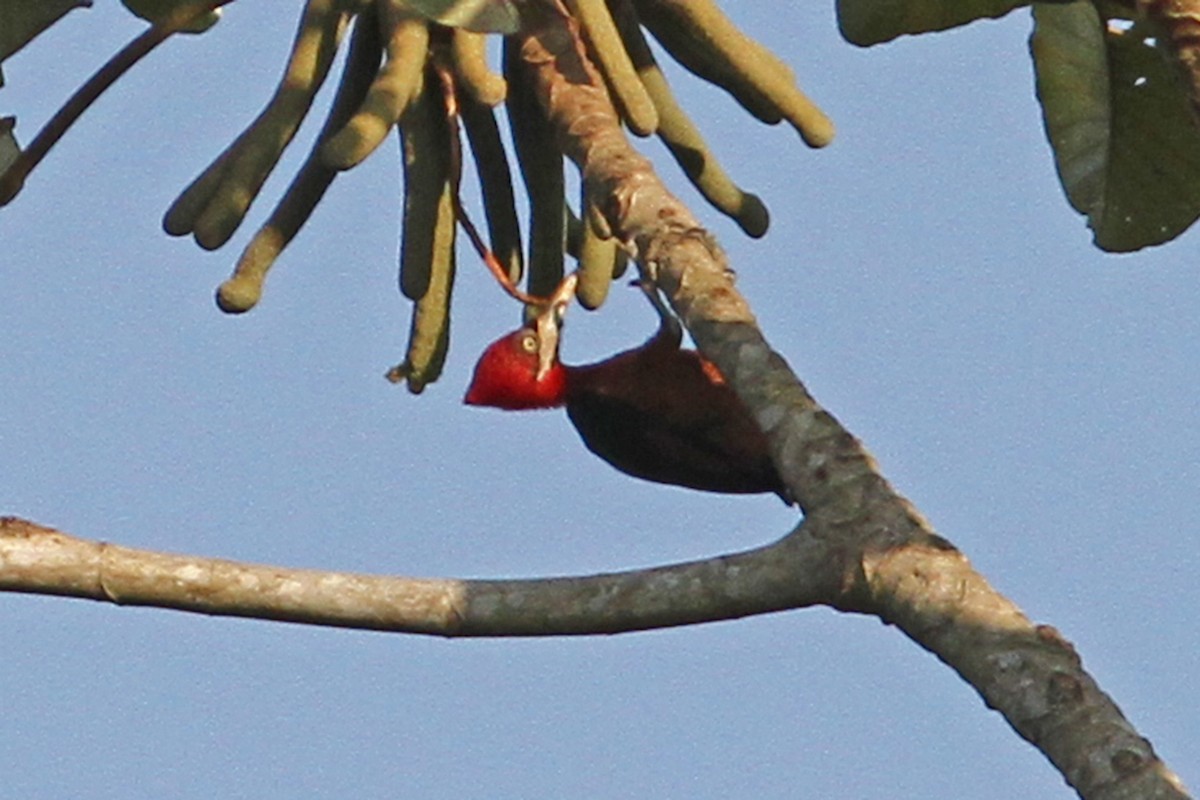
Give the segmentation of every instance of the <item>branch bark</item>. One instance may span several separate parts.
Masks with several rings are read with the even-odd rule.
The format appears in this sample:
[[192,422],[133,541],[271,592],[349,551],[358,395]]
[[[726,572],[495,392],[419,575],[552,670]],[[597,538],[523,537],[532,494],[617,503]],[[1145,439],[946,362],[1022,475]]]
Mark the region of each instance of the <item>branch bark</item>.
[[819,535],[844,556],[826,565],[837,572],[839,592],[823,600],[836,608],[875,615],[898,628],[954,669],[979,692],[988,706],[1001,712],[1016,732],[1044,753],[1083,798],[1185,798],[1183,786],[1084,669],[1072,646],[1049,626],[1034,626],[1010,600],[997,593],[912,505],[889,485],[862,444],[814,400],[785,362],[765,341],[745,300],[738,294],[721,248],[656,176],[651,164],[628,145],[602,80],[590,62],[575,23],[557,2],[532,6],[523,55],[536,69],[540,99],[559,132],[565,153],[577,163],[593,201],[605,212],[612,230],[635,249],[639,261],[666,293],[702,352],[716,363],[768,435],[778,470],[807,517],[797,534]]
[[83,539],[15,517],[0,517],[0,591],[68,596],[116,604],[161,607],[214,615],[247,617],[319,625],[438,635],[447,637],[576,635],[614,633],[714,621],[818,604],[835,591],[825,564],[838,556],[822,536],[792,535],[772,545],[736,554],[642,570],[591,576],[514,580],[391,577],[256,565],[203,557],[166,554]]

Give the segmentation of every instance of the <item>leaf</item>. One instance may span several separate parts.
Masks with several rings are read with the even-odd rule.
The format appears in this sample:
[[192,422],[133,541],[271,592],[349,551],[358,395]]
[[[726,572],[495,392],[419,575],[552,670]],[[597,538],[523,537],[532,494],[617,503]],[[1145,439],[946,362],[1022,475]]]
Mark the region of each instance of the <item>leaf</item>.
[[1045,125],[1062,185],[1072,206],[1087,217],[1097,246],[1109,252],[1126,252],[1169,241],[1188,228],[1200,214],[1200,131],[1188,105],[1185,91],[1151,31],[1139,24],[1124,30],[1107,24],[1088,0],[1067,4],[1034,6],[1035,27],[1031,45]]
[[837,11],[839,28],[844,38],[852,44],[864,47],[892,40],[903,34],[916,34],[949,29],[983,18],[998,18],[1019,7],[1029,5],[1032,0],[837,0]]
[[498,33],[511,34],[518,30],[520,23],[519,14],[512,0],[407,0],[403,4],[426,18],[443,25],[481,33]]
[[68,12],[76,8],[92,6],[91,0],[0,0],[0,62],[17,51]]

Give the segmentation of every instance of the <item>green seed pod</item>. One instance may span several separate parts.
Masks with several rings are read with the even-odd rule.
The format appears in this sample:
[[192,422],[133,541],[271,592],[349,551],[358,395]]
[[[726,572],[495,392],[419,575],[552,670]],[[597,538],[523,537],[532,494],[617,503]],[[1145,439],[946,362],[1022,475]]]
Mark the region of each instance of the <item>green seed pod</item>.
[[659,113],[658,135],[687,176],[710,204],[737,222],[746,234],[757,238],[765,234],[769,225],[769,214],[766,207],[758,197],[744,191],[736,185],[724,170],[698,129],[677,100],[643,36],[635,13],[627,0],[614,0],[612,6],[613,14],[624,43],[643,82]]
[[563,276],[564,224],[564,193],[563,156],[554,136],[554,131],[533,94],[517,45],[507,39],[504,44],[504,73],[510,90],[506,105],[518,160],[530,203],[530,239],[528,292],[534,295],[547,296],[557,287]]
[[[617,241],[611,236],[605,237],[585,220],[582,226],[582,239],[578,256],[579,274],[576,297],[581,306],[589,310],[596,310],[602,305],[608,294],[614,274],[614,268],[619,248]],[[598,216],[590,212],[584,215],[589,219]]]
[[251,125],[184,191],[167,212],[163,228],[176,235],[191,228],[197,243],[205,249],[216,249],[226,242],[243,220],[245,214],[310,108],[313,99],[328,73],[349,17],[338,0],[309,0],[302,17],[285,73],[271,100]]
[[378,68],[382,47],[375,15],[369,11],[357,18],[342,76],[326,120],[308,156],[271,215],[244,250],[231,277],[218,288],[217,304],[226,313],[242,313],[255,306],[260,298],[265,277],[279,255],[307,221],[338,172],[325,165],[320,157],[320,147],[333,132],[339,129],[359,106]]
[[524,269],[520,229],[516,211],[508,159],[493,112],[489,107],[466,96],[462,101],[461,116],[479,178],[488,227],[491,250],[505,270],[511,283],[516,286],[521,280]]
[[387,57],[359,110],[324,146],[322,155],[327,165],[341,170],[350,169],[365,160],[383,141],[401,117],[406,107],[419,94],[429,46],[429,29],[424,19],[412,15],[404,9],[404,0],[386,0],[379,7]]
[[438,244],[447,232],[439,230],[439,225],[450,224],[449,236],[453,239],[455,221],[453,215],[445,217],[442,207],[443,199],[447,195],[451,164],[449,132],[435,76],[429,74],[425,85],[403,116],[399,130],[404,172],[404,204],[400,264],[400,288],[405,297],[418,301],[428,292]]
[[[436,213],[431,228],[433,233],[428,251],[429,279],[424,292],[415,304],[410,330],[410,338],[406,357],[403,363],[389,371],[388,378],[394,382],[405,379],[411,393],[418,394],[441,374],[449,344],[451,294],[455,271],[455,245],[456,223],[454,196],[458,188],[443,180],[442,189],[436,199]],[[420,105],[435,104],[438,98],[429,96],[436,91],[436,83],[430,80],[434,87],[423,90]],[[411,220],[406,218],[404,233],[406,245],[409,239]]]
[[701,77],[722,87],[753,114],[771,125],[786,118],[810,147],[823,147],[833,139],[834,125],[798,87],[791,69],[769,50],[740,31],[713,0],[635,0],[638,14],[642,21],[681,64]]
[[621,112],[622,118],[634,134],[645,137],[654,133],[659,123],[657,110],[636,72],[604,0],[566,0],[567,7],[578,21],[590,45],[590,53],[602,72]]

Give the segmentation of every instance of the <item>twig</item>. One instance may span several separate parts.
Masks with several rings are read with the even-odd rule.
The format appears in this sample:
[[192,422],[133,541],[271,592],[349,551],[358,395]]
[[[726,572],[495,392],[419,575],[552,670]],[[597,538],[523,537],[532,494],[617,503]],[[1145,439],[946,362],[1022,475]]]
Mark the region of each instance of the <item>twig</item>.
[[234,0],[207,0],[178,7],[131,41],[104,64],[80,87],[40,130],[28,146],[0,177],[0,206],[6,205],[20,192],[26,178],[91,104],[131,68],[168,38],[199,16],[229,3]]

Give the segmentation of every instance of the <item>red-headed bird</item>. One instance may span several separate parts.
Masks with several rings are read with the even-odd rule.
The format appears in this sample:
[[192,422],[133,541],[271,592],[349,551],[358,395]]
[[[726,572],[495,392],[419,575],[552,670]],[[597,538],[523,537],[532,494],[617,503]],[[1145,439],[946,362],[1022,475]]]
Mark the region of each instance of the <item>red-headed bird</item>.
[[776,493],[788,503],[792,502],[769,456],[765,436],[715,366],[693,350],[681,349],[682,330],[650,288],[646,291],[661,318],[660,330],[643,345],[594,364],[575,366],[561,364],[556,351],[539,379],[539,354],[542,348],[537,329],[527,325],[491,343],[481,356],[464,399],[465,404],[519,410],[564,407],[587,448],[620,471],[642,479],[707,491],[729,493]]

